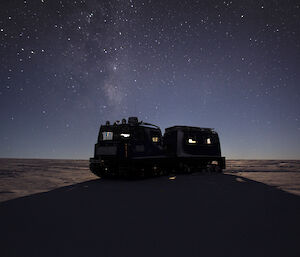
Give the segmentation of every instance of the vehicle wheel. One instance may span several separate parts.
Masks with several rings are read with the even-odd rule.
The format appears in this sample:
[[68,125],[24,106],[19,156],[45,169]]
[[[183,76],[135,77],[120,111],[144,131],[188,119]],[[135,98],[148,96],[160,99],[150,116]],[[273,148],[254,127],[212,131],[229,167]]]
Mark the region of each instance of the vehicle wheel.
[[93,174],[101,178],[105,177],[104,172],[100,170],[96,169],[92,170],[91,170]]
[[190,166],[186,165],[184,165],[184,173],[191,174],[192,172],[192,170]]
[[206,171],[210,173],[215,171],[214,165],[210,164],[208,164],[206,168]]
[[170,174],[170,170],[168,169],[162,169],[162,176],[166,176]]
[[222,168],[218,165],[216,165],[215,168],[215,172],[220,173],[222,173]]
[[93,164],[90,164],[89,167],[90,170],[94,175],[99,176],[100,176],[99,173],[100,171],[98,167]]

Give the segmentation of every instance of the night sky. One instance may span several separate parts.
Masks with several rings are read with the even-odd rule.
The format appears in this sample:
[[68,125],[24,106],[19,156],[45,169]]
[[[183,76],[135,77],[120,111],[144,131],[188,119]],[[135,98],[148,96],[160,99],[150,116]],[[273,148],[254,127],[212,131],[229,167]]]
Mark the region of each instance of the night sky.
[[41,158],[77,158],[84,159],[92,156],[99,126],[107,120],[113,121],[137,115],[141,120],[159,125],[163,129],[175,125],[190,125],[215,128],[219,132],[223,156],[230,158],[265,159],[300,159],[300,2],[291,0],[277,1],[252,1],[238,0],[232,1],[146,0],[87,0],[83,1],[55,0],[0,0],[0,157]]

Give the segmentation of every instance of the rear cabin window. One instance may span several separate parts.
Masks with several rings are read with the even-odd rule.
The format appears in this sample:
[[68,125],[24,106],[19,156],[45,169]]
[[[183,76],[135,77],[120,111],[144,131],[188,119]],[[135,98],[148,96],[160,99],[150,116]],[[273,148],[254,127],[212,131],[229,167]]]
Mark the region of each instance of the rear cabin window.
[[195,137],[189,137],[188,139],[188,143],[191,144],[197,144],[197,139],[196,141]]
[[207,135],[198,133],[196,134],[192,133],[194,134],[187,134],[185,138],[185,140],[186,144],[191,145],[210,145],[218,143],[216,142],[218,141],[216,136],[214,135]]
[[207,144],[211,144],[211,138],[206,138],[205,143]]

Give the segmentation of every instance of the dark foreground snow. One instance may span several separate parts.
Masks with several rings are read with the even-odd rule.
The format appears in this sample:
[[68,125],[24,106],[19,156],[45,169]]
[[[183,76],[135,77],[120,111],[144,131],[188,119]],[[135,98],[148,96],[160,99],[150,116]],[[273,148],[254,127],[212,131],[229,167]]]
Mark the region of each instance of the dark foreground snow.
[[145,256],[273,256],[300,256],[300,197],[261,183],[227,174],[196,174],[189,176],[182,175],[172,178],[164,177],[142,180],[108,180],[98,179],[60,188],[55,190],[0,203],[0,256],[92,256],[122,257]]

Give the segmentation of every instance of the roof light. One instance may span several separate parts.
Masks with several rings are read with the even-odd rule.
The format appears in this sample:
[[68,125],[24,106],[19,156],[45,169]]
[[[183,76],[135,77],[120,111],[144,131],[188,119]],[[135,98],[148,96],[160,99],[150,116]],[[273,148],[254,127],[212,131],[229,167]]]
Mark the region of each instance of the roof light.
[[130,137],[130,134],[124,133],[120,134],[121,136],[122,137],[126,138]]

